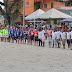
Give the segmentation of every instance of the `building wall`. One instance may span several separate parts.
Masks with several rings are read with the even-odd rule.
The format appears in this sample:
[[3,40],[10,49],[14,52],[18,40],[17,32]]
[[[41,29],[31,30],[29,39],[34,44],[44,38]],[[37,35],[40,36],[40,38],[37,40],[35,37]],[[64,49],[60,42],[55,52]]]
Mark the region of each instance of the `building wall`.
[[[65,2],[59,2],[52,0],[43,0],[43,8],[40,9],[44,9],[42,10],[46,11],[50,9],[51,9],[51,3],[53,3],[53,8],[58,9],[62,8],[60,7],[65,7]],[[44,4],[47,4],[47,8],[44,8]],[[41,7],[41,6],[40,5],[40,7]]]
[[[26,12],[25,10],[26,15],[25,13],[26,16],[34,12],[34,0],[25,0],[25,8]],[[20,10],[20,13],[23,14],[23,6]],[[9,0],[9,2],[10,2],[14,0]],[[20,4],[24,3],[22,2],[24,1],[20,2]],[[11,6],[12,4],[13,3],[8,4]],[[29,5],[26,4],[29,3]]]

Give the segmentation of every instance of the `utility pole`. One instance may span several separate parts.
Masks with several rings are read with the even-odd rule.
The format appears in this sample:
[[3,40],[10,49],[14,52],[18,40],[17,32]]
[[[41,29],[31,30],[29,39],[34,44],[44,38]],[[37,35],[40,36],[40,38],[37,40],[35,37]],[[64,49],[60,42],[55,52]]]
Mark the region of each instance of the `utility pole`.
[[25,26],[25,0],[23,0],[23,26]]

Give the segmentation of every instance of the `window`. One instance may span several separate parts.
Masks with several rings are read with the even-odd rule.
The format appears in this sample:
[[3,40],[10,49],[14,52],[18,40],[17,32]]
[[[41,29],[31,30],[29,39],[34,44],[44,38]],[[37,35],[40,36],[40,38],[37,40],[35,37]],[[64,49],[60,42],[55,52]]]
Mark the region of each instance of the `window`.
[[40,2],[36,2],[38,3],[34,3],[34,9],[39,9],[40,7]]
[[47,4],[44,4],[44,8],[47,8]]
[[29,2],[27,2],[27,5],[29,5]]
[[51,8],[53,8],[53,3],[51,3]]
[[66,2],[65,1],[65,6],[70,6],[70,3]]

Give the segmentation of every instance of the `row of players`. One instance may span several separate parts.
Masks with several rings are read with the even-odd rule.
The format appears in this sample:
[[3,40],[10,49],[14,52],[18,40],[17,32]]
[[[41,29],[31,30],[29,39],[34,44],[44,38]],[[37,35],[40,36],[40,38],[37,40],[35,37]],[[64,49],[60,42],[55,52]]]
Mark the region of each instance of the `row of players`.
[[25,38],[25,42],[26,44],[26,39],[27,39],[29,44],[30,42],[32,46],[32,42],[34,39],[35,43],[35,46],[38,45],[38,40],[39,42],[39,47],[41,42],[41,46],[45,46],[45,40],[48,39],[49,47],[51,47],[51,43],[52,43],[54,48],[54,44],[56,48],[58,43],[58,48],[60,48],[60,45],[61,41],[59,40],[62,40],[63,48],[65,48],[66,39],[67,39],[68,47],[70,47],[70,43],[72,43],[72,30],[71,33],[69,29],[68,28],[68,32],[64,32],[63,28],[60,32],[58,28],[57,31],[49,29],[51,28],[49,27],[47,31],[45,28],[40,28],[39,30],[35,29],[31,29],[29,28],[27,32],[21,28],[7,28],[9,29],[5,28],[1,28],[0,31],[1,42],[2,41],[4,41],[4,39],[6,43],[6,38],[10,43],[10,41],[14,42],[15,39],[16,43],[18,42],[19,44],[20,40],[22,44],[22,40],[24,44],[24,40]]

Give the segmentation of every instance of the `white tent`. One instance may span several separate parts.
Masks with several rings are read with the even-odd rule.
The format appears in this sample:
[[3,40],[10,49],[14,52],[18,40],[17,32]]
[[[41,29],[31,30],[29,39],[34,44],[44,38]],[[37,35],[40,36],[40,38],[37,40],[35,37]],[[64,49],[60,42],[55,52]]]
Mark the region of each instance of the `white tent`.
[[66,14],[57,10],[53,8],[49,10],[40,16],[36,18],[43,19],[51,19],[49,18],[54,19],[57,18],[55,19],[62,18],[72,18],[72,16]]
[[44,13],[45,13],[43,10],[39,9],[37,10],[31,14],[26,17],[25,16],[25,20],[34,20],[39,16]]

